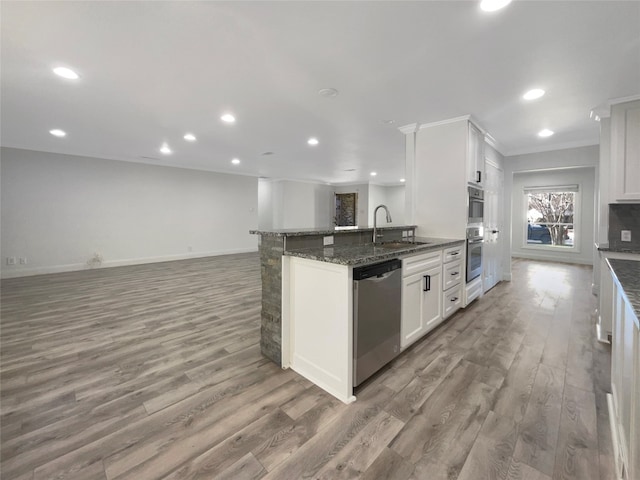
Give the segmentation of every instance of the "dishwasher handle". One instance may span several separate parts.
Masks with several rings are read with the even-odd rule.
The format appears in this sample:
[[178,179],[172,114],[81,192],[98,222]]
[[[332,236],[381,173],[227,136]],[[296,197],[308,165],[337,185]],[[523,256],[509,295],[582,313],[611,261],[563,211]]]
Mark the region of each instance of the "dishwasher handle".
[[382,274],[379,274],[373,277],[368,277],[363,280],[375,282],[380,282],[385,280],[396,273],[397,273],[397,270],[395,270],[390,272]]

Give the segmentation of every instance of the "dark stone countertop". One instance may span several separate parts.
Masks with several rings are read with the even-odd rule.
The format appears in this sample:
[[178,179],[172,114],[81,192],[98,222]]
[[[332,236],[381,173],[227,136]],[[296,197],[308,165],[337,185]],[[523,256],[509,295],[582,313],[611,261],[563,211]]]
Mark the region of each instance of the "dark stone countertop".
[[607,261],[619,284],[622,288],[627,299],[634,311],[638,319],[640,319],[640,261],[631,260],[615,259],[609,258]]
[[292,256],[330,263],[353,266],[391,259],[413,254],[424,253],[430,251],[464,244],[465,240],[457,239],[416,237],[416,241],[428,243],[420,245],[407,243],[407,247],[397,248],[390,248],[383,245],[374,245],[373,243],[357,245],[332,245],[321,248],[308,248],[285,251],[284,255]]
[[595,245],[597,250],[605,252],[629,253],[634,254],[640,254],[640,249],[634,248],[627,249],[623,248],[614,248],[610,247],[608,243],[597,243],[596,241]]
[[[333,235],[347,233],[368,232],[373,231],[373,227],[341,228],[333,226],[326,226],[328,227],[316,228],[279,229],[255,230],[250,230],[249,234],[257,234],[265,236],[287,237],[292,236],[323,235]],[[376,228],[381,231],[390,230],[408,230],[417,228],[417,225],[401,225],[397,226],[381,226]]]

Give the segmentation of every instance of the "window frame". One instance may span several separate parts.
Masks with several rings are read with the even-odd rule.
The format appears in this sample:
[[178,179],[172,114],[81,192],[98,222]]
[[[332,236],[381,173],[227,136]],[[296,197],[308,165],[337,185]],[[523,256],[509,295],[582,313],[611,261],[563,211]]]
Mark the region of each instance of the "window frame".
[[[522,249],[536,250],[540,251],[574,253],[581,253],[581,236],[579,233],[580,229],[581,201],[582,185],[578,184],[573,186],[553,185],[530,187],[525,186],[522,191],[523,205],[522,211],[523,227],[523,234]],[[528,234],[528,225],[529,195],[532,191],[536,191],[540,193],[560,193],[569,191],[574,193],[574,202],[573,223],[566,223],[573,225],[574,237],[572,246],[567,246],[547,244],[531,244],[527,242]],[[561,190],[564,186],[568,190]],[[576,190],[570,190],[571,186]]]

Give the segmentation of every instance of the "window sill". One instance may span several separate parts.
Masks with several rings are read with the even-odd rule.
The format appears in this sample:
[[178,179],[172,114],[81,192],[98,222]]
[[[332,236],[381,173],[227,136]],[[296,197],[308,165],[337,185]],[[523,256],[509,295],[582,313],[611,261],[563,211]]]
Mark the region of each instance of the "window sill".
[[577,245],[571,246],[558,246],[546,244],[525,244],[521,246],[522,249],[538,251],[556,252],[560,252],[578,254],[580,253],[580,249]]

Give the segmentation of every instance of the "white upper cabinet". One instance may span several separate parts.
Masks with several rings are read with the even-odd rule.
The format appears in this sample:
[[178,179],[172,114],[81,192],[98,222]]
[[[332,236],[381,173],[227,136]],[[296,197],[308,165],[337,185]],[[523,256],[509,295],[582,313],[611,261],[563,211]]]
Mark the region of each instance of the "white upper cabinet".
[[484,134],[475,126],[470,122],[468,123],[467,160],[467,166],[466,171],[468,183],[477,186],[483,186],[485,171],[484,146]]
[[420,236],[430,236],[456,238],[465,238],[468,216],[468,194],[467,187],[471,184],[478,187],[484,184],[485,170],[484,147],[484,134],[467,116],[453,119],[421,125],[412,131],[407,130],[406,155],[407,174],[406,193],[408,201],[407,211],[411,222],[418,226],[416,233]]
[[636,101],[613,105],[611,111],[611,138],[612,194],[612,201],[640,201],[640,100]]

